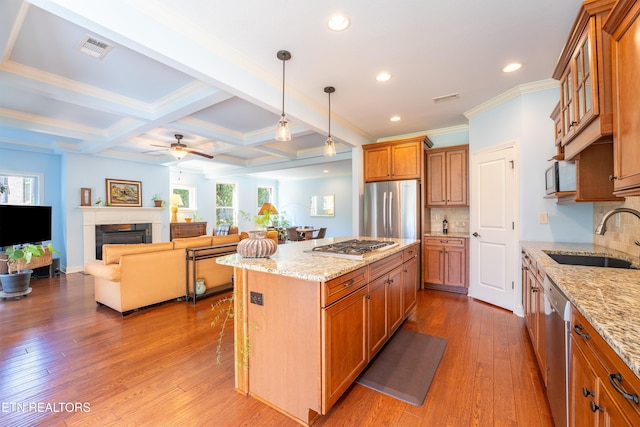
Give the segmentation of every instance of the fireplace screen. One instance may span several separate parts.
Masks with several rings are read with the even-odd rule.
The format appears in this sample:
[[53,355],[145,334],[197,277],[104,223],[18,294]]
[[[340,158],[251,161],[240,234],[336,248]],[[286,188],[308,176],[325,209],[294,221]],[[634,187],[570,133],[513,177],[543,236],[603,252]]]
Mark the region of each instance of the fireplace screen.
[[150,222],[142,224],[120,224],[96,225],[95,229],[96,253],[96,259],[102,260],[102,244],[125,244],[148,243],[152,243],[151,226]]

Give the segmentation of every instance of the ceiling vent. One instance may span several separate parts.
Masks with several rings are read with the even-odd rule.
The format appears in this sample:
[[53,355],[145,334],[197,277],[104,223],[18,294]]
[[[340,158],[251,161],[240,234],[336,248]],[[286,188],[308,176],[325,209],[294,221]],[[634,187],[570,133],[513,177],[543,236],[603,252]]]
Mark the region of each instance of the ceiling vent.
[[450,94],[434,98],[433,97],[433,101],[437,103],[451,100],[460,98],[458,93],[452,93],[454,94]]
[[102,59],[111,50],[113,46],[105,42],[92,37],[87,35],[83,40],[79,43],[78,48],[79,51],[95,58]]

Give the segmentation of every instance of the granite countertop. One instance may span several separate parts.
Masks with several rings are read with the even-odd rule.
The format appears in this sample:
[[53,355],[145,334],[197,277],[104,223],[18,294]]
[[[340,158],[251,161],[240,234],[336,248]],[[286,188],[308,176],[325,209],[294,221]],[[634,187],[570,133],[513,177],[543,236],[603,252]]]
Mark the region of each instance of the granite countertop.
[[464,238],[469,238],[469,232],[450,232],[446,234],[445,234],[440,231],[441,232],[428,232],[424,233],[425,238],[426,237],[445,237]]
[[[244,258],[237,254],[222,256],[215,260],[219,264],[255,270],[314,281],[325,282],[381,259],[387,256],[401,251],[412,244],[419,243],[418,240],[362,237],[342,237],[318,239],[280,244],[275,254],[268,258]],[[362,260],[342,258],[316,253],[308,253],[313,247],[326,245],[351,239],[393,241],[398,245],[369,254]]]
[[[562,289],[573,304],[636,375],[640,378],[640,268],[640,258],[597,245],[585,243],[557,243],[524,241],[520,244],[544,270],[547,275]],[[564,265],[558,263],[548,256],[544,251],[579,255],[584,254],[605,255],[630,261],[635,269],[627,269]]]

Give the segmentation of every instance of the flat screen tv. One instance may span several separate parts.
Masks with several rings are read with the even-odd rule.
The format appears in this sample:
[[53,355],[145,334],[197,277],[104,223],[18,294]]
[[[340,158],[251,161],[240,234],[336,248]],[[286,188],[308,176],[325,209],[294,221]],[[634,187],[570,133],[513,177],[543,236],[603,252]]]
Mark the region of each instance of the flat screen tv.
[[48,206],[0,205],[0,247],[29,243],[36,243],[51,240],[51,230],[52,208]]

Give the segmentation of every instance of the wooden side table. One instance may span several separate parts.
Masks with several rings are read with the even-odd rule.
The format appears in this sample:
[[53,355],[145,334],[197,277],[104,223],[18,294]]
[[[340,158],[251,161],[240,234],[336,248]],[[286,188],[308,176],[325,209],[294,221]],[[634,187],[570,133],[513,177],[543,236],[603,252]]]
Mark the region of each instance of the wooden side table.
[[178,223],[173,221],[170,225],[170,240],[177,238],[197,237],[198,236],[206,235],[206,230],[207,222],[182,222]]

